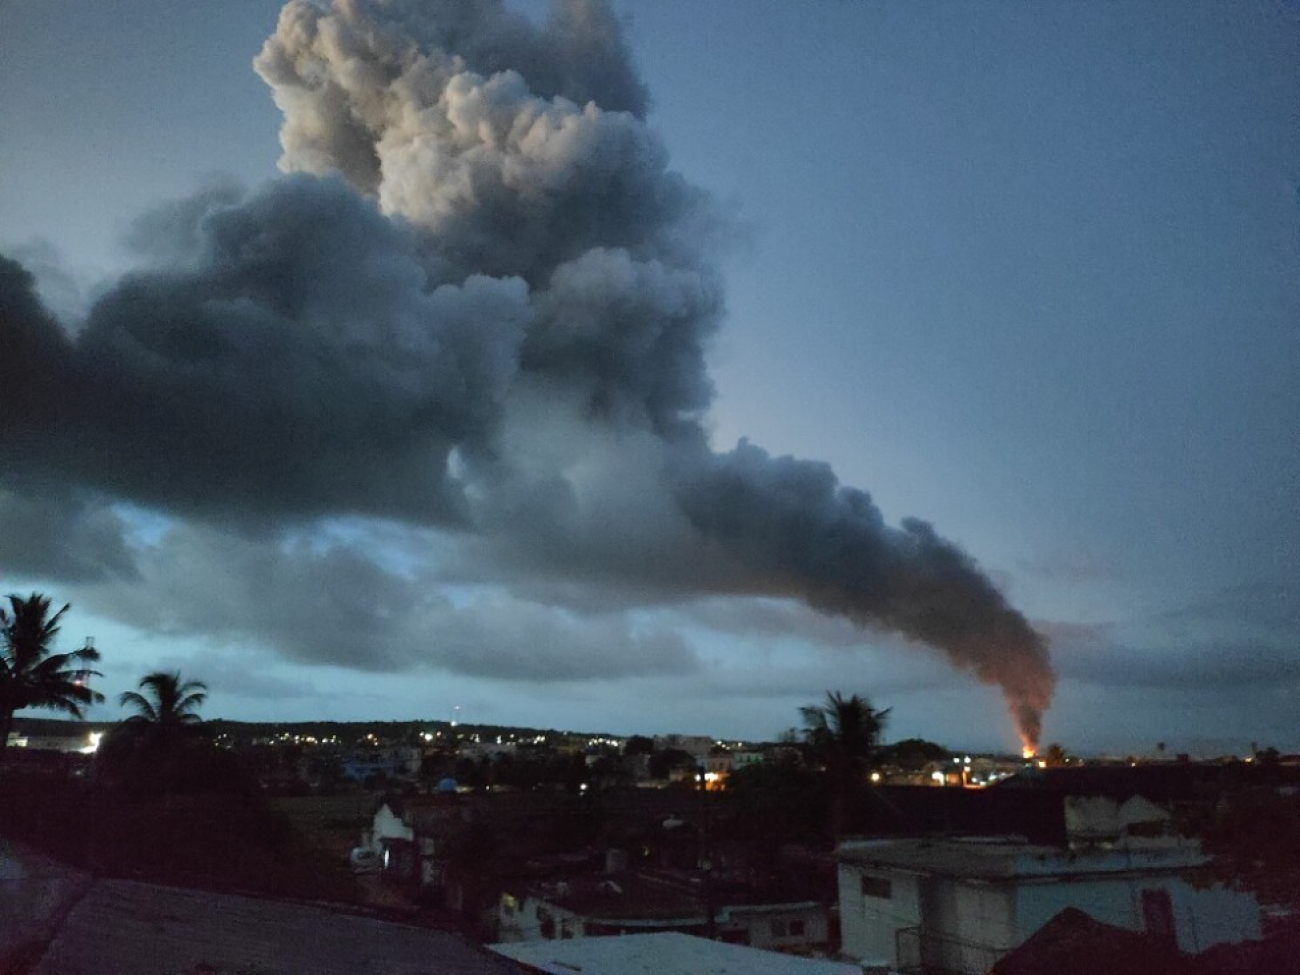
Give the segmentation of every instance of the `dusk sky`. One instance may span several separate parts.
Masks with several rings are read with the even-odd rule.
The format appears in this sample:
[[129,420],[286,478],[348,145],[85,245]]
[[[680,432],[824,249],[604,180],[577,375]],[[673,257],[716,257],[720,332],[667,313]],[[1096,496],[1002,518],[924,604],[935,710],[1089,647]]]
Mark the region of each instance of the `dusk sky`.
[[254,720],[449,719],[594,731],[775,738],[830,688],[891,708],[887,738],[923,737],[964,749],[1018,749],[1017,724],[1083,753],[1243,752],[1254,742],[1300,751],[1300,6],[1280,0],[1144,3],[569,2],[490,5],[352,0],[332,6],[272,2],[0,0],[0,373],[0,593],[41,591],[70,604],[64,648],[92,634],[103,653],[101,719],[145,671],[174,667],[210,685],[207,716]]

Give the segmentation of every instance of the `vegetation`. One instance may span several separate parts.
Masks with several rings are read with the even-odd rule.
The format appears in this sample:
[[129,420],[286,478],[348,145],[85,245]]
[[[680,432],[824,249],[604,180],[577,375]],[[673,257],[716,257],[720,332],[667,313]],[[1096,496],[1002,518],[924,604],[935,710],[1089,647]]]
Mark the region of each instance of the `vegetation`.
[[1067,751],[1064,746],[1058,743],[1053,743],[1048,745],[1041,755],[1041,759],[1050,767],[1060,767],[1069,764],[1071,760]]
[[801,707],[800,713],[804,723],[803,737],[813,760],[833,774],[849,778],[865,771],[878,743],[889,710],[875,711],[866,699],[856,694],[846,699],[840,692],[827,692],[825,704]]
[[103,700],[103,696],[89,688],[88,680],[100,674],[87,666],[99,660],[99,653],[90,645],[67,653],[55,653],[53,649],[63,615],[68,611],[69,604],[51,615],[51,602],[48,597],[34,593],[25,599],[15,595],[8,596],[9,610],[0,607],[0,757],[4,754],[15,711],[30,708],[44,708],[63,712],[81,719],[86,707]]
[[1202,827],[1204,849],[1214,856],[1213,877],[1240,888],[1251,890],[1265,903],[1280,905],[1293,915],[1300,910],[1300,794],[1281,790],[1272,784],[1244,790],[1220,799],[1209,822]]
[[153,672],[138,681],[138,691],[123,692],[118,701],[135,712],[115,726],[104,738],[96,758],[95,776],[102,790],[110,794],[135,796],[220,795],[250,796],[259,791],[249,769],[236,753],[219,747],[206,732],[197,711],[206,698],[206,686],[200,682],[183,680],[179,673]]
[[749,844],[758,862],[769,870],[776,865],[782,847],[791,843],[824,846],[830,806],[825,779],[806,765],[796,753],[787,752],[769,761],[755,763],[734,771],[729,776],[725,796],[734,815],[733,821],[728,824],[728,833]]
[[197,712],[207,697],[206,685],[198,681],[182,681],[179,672],[154,672],[141,679],[138,686],[143,693],[128,690],[119,697],[120,706],[134,708],[136,713],[126,719],[125,724],[134,727],[144,727],[166,734],[175,734],[189,730],[202,721]]
[[920,771],[933,762],[944,761],[951,757],[951,752],[942,746],[923,739],[913,738],[877,748],[875,756],[876,764],[883,766],[891,766],[901,770],[915,772]]
[[648,756],[654,754],[655,748],[653,739],[646,736],[638,735],[633,735],[626,742],[623,749],[623,754],[627,756],[644,755]]
[[696,764],[694,757],[684,750],[673,748],[668,748],[654,753],[650,756],[648,770],[651,777],[655,779],[665,779],[670,778],[673,772],[694,771]]
[[832,806],[831,832],[837,838],[848,831],[852,809],[860,795],[889,710],[878,711],[872,708],[868,700],[856,694],[846,698],[840,693],[828,691],[824,704],[801,707],[800,712],[804,724],[803,739],[810,759],[827,777]]

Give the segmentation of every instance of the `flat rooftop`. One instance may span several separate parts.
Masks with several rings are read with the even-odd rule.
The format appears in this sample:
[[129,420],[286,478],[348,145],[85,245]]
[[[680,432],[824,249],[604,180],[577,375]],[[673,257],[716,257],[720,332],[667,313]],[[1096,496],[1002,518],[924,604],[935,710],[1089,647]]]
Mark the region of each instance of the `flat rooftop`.
[[492,950],[523,965],[527,971],[549,975],[655,975],[861,975],[861,967],[844,962],[803,958],[676,933],[655,933],[567,940],[499,944],[490,946]]
[[1206,859],[1195,844],[1174,842],[1134,844],[1128,847],[1077,849],[1035,844],[1012,838],[971,838],[955,839],[914,839],[847,842],[836,851],[839,862],[930,875],[992,880],[1001,879],[1187,869],[1201,865]]

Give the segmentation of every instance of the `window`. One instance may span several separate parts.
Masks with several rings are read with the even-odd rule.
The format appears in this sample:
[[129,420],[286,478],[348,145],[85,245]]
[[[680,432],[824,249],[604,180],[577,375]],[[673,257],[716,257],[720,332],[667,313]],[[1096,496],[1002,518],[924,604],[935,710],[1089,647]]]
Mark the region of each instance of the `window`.
[[769,922],[770,933],[773,938],[802,937],[805,931],[805,922],[801,919],[774,919]]
[[892,887],[890,879],[863,874],[861,880],[861,889],[864,896],[883,899],[890,899],[892,895]]

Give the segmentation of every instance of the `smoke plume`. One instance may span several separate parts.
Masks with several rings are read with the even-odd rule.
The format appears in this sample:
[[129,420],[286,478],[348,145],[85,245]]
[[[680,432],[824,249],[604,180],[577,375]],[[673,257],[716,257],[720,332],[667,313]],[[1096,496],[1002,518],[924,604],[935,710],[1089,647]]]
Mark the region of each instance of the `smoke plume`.
[[1044,642],[966,555],[920,520],[889,527],[866,493],[840,485],[827,464],[771,456],[745,441],[723,455],[709,449],[701,422],[713,395],[704,355],[725,310],[719,275],[711,260],[721,220],[706,195],[669,168],[667,151],[645,120],[648,101],[610,9],[598,0],[561,1],[540,28],[496,2],[339,0],[328,6],[291,0],[254,64],[283,113],[281,179],[252,193],[221,185],[141,218],[132,237],[142,265],[99,299],[75,334],[63,328],[36,300],[30,274],[0,258],[0,487],[16,497],[36,482],[123,499],[195,519],[266,531],[346,513],[445,527],[477,540],[494,558],[684,597],[706,592],[785,596],[931,647],[1004,694],[1023,737],[1033,744],[1055,685]]

